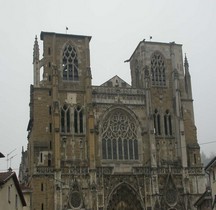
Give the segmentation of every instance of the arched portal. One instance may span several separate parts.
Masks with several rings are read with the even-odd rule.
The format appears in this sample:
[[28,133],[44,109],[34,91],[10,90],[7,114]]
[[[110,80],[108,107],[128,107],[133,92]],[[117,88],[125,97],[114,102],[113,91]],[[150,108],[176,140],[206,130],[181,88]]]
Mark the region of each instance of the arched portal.
[[139,195],[129,186],[126,184],[122,184],[113,192],[109,199],[107,207],[107,210],[143,210],[141,203],[139,199]]

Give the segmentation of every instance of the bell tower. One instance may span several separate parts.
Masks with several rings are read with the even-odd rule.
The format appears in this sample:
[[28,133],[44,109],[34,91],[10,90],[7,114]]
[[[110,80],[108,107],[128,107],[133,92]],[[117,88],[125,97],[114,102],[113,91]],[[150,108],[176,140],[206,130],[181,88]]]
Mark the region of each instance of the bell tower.
[[[68,186],[74,186],[73,179],[65,178],[65,173],[62,173],[62,167],[69,171],[71,167],[78,167],[89,164],[93,167],[95,166],[94,161],[94,137],[87,137],[94,123],[91,112],[91,79],[90,57],[89,44],[91,37],[87,36],[64,34],[60,34],[49,32],[41,32],[40,38],[43,42],[43,58],[40,60],[38,39],[35,37],[33,52],[33,62],[34,82],[31,88],[30,119],[28,129],[29,167],[30,186],[35,189],[34,193],[33,206],[39,208],[47,208],[48,206],[54,209],[59,209],[58,206],[68,205],[62,196],[63,189],[62,188],[63,178],[68,184]],[[41,191],[37,190],[37,186],[49,188],[55,187],[51,193],[46,194],[46,199],[40,198]],[[74,193],[73,188],[69,188],[66,194]],[[48,179],[45,179],[39,174],[45,173]],[[87,157],[89,152],[91,156],[89,163]],[[52,202],[51,196],[57,202]],[[42,74],[39,73],[42,69]]]
[[[131,85],[116,75],[99,86],[92,85],[92,79],[90,63],[90,36],[41,32],[40,38],[43,48],[42,58],[39,57],[39,40],[35,37],[33,52],[33,65],[34,79],[30,91],[30,117],[28,127],[28,138],[27,161],[21,165],[25,170],[22,181],[27,183],[33,189],[32,204],[32,209],[47,210],[71,209],[82,210],[86,209],[91,210],[132,209],[136,210],[147,209],[194,209],[193,204],[205,188],[203,168],[200,158],[200,150],[197,140],[194,118],[191,82],[187,57],[183,59],[182,52],[182,45],[174,42],[168,43],[141,41],[129,59],[131,75]],[[28,161],[27,167],[23,166]]]

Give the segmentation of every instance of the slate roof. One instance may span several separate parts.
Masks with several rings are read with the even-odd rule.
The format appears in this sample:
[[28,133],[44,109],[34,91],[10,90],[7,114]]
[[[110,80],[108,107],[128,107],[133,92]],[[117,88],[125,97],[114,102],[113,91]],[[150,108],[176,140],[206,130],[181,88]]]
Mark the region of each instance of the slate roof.
[[0,158],[1,158],[5,157],[0,151]]
[[205,170],[205,171],[209,171],[212,166],[213,168],[216,164],[216,156],[206,165]]

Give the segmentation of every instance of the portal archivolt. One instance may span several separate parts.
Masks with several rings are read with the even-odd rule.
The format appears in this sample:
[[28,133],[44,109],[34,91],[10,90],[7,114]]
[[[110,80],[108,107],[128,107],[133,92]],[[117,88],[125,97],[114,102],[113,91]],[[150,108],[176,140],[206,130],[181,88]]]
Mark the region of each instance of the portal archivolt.
[[131,187],[126,184],[122,184],[114,191],[110,197],[110,199],[108,202],[107,210],[141,210],[143,209],[141,203],[139,199],[138,200],[139,196],[138,193],[134,191]]

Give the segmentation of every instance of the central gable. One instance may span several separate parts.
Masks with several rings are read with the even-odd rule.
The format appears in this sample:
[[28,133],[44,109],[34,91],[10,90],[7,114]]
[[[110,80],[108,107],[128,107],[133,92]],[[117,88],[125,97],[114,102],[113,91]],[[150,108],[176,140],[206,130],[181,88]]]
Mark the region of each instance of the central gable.
[[101,85],[101,86],[110,87],[119,87],[130,88],[131,86],[126,82],[118,76],[117,75],[113,77]]

